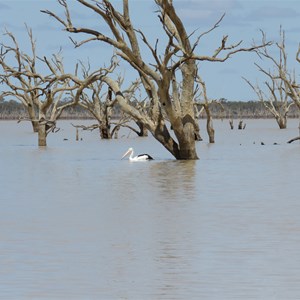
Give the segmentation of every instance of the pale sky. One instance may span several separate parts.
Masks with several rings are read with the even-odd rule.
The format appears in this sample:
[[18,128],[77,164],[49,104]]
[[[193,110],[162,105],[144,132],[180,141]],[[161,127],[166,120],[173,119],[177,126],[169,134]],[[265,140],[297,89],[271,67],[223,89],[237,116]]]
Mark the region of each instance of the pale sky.
[[[194,37],[211,28],[225,12],[225,17],[219,27],[212,33],[204,37],[195,52],[201,55],[211,55],[219,45],[224,35],[229,35],[228,45],[243,40],[243,47],[250,47],[254,39],[258,43],[261,38],[260,29],[266,33],[269,40],[278,40],[280,25],[286,32],[286,47],[291,68],[298,67],[295,60],[295,56],[300,40],[300,9],[299,0],[172,0],[187,29],[190,33],[197,29]],[[25,23],[33,29],[33,33],[37,41],[37,53],[41,56],[49,56],[58,51],[62,46],[66,69],[71,72],[78,59],[85,61],[89,60],[92,65],[100,67],[105,64],[113,52],[111,48],[99,42],[94,42],[79,48],[75,49],[69,39],[70,34],[62,30],[62,26],[55,20],[40,12],[41,9],[48,9],[63,16],[63,10],[56,0],[0,0],[0,27],[3,33],[5,28],[14,33],[18,40],[21,49],[29,50],[29,42],[25,29]],[[247,78],[253,82],[262,82],[266,79],[257,70],[253,63],[262,63],[254,53],[242,53],[234,56],[228,61],[224,63],[202,63],[199,68],[201,76],[206,81],[208,97],[215,99],[224,98],[232,101],[239,100],[245,101],[257,99],[255,94],[242,78],[242,76]],[[150,0],[130,0],[132,19],[136,27],[144,31],[149,40],[154,42],[158,37],[162,45],[164,41],[161,35],[160,24],[156,16],[154,1]],[[75,26],[93,26],[98,30],[103,29],[98,17],[82,6],[77,4],[75,0],[68,0]],[[128,80],[135,80],[135,72],[124,70]],[[79,40],[79,35],[72,34],[72,38]],[[1,36],[1,41],[7,42],[5,36]]]

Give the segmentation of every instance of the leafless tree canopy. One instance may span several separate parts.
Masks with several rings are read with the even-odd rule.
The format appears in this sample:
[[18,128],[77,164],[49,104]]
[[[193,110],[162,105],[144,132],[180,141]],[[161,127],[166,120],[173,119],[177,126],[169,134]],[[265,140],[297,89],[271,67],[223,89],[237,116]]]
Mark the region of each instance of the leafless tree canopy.
[[[278,124],[279,128],[284,129],[287,125],[287,116],[291,106],[298,101],[291,101],[292,96],[292,92],[296,94],[294,81],[295,79],[294,73],[288,69],[286,48],[285,47],[285,33],[280,27],[280,41],[274,44],[274,48],[278,51],[278,56],[271,54],[268,47],[263,47],[257,50],[257,54],[261,59],[271,63],[271,68],[264,67],[260,64],[255,63],[258,70],[265,76],[266,80],[263,85],[257,84],[255,85],[245,78],[244,79],[255,92],[258,98],[271,113],[275,118]],[[262,31],[262,42],[266,41],[266,34]]]
[[[3,92],[1,96],[9,96],[22,102],[27,109],[29,117],[32,123],[34,131],[37,131],[39,135],[39,146],[46,146],[46,137],[49,132],[55,128],[56,121],[61,115],[64,109],[73,105],[77,104],[82,96],[84,90],[100,78],[106,75],[114,70],[117,65],[113,62],[109,68],[101,68],[85,76],[79,77],[77,65],[73,73],[66,73],[64,67],[63,59],[61,50],[50,58],[37,56],[36,46],[36,42],[33,37],[32,30],[27,27],[27,31],[31,46],[31,53],[25,53],[21,48],[12,32],[6,31],[6,35],[9,41],[8,44],[2,43],[0,57],[0,79],[3,86]],[[67,101],[61,101],[67,99]]]
[[[111,88],[115,94],[118,102],[124,111],[146,126],[156,139],[160,142],[178,159],[198,159],[195,146],[195,130],[196,126],[194,112],[194,88],[197,71],[197,63],[202,61],[223,62],[238,52],[246,52],[253,51],[263,46],[269,46],[269,42],[262,45],[253,45],[249,47],[242,47],[242,40],[228,45],[229,36],[225,35],[210,55],[200,55],[198,47],[200,42],[203,37],[219,27],[224,15],[209,29],[199,34],[192,44],[191,37],[195,32],[188,34],[179,16],[178,16],[171,0],[154,0],[158,8],[158,16],[165,34],[167,42],[162,53],[158,53],[158,40],[153,46],[141,30],[134,28],[131,20],[128,0],[123,0],[123,10],[119,12],[109,0],[97,1],[77,0],[82,6],[97,14],[110,30],[111,36],[106,35],[95,28],[86,27],[86,24],[73,24],[71,1],[58,0],[65,13],[65,17],[61,18],[55,13],[48,10],[42,11],[54,18],[70,33],[85,33],[88,37],[78,42],[71,38],[76,48],[95,40],[109,44],[116,49],[116,54],[126,61],[137,71],[150,102],[150,109],[146,114],[138,109],[131,106],[121,92],[117,83],[110,78],[102,78]],[[154,63],[150,64],[144,60],[140,47],[141,43],[148,47]],[[176,139],[172,137],[166,125],[167,120],[173,129]]]
[[[134,28],[131,20],[128,0],[123,0],[123,10],[119,12],[109,0],[95,1],[77,0],[82,6],[98,14],[110,30],[111,35],[109,36],[93,28],[89,28],[82,24],[73,24],[72,13],[72,8],[66,0],[57,0],[65,12],[65,17],[61,18],[55,13],[48,10],[42,11],[57,20],[69,33],[83,33],[87,34],[87,39],[76,41],[71,38],[76,48],[95,40],[109,44],[116,49],[116,54],[126,61],[137,71],[150,102],[150,109],[146,113],[130,105],[120,90],[117,82],[108,77],[102,78],[112,89],[118,102],[124,111],[146,126],[156,139],[162,143],[177,159],[198,159],[195,146],[195,134],[196,124],[194,112],[194,87],[197,70],[197,61],[204,61],[223,62],[233,55],[238,52],[249,52],[261,47],[256,45],[246,48],[241,47],[242,41],[228,45],[228,36],[224,36],[215,50],[211,55],[198,55],[198,46],[201,39],[219,26],[224,15],[208,30],[200,34],[194,43],[191,43],[191,35],[196,33],[188,34],[171,1],[154,0],[158,8],[158,16],[167,39],[163,53],[158,53],[158,39],[154,46],[148,40],[141,30]],[[150,64],[144,60],[140,47],[141,43],[144,43],[152,55],[154,63]],[[169,121],[175,135],[176,139],[172,137],[166,125],[166,121]]]

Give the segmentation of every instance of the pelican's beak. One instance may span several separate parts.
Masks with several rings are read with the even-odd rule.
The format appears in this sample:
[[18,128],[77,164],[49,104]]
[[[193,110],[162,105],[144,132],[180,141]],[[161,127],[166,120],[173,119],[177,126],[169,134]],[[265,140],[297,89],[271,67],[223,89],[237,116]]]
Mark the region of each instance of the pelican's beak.
[[130,148],[129,151],[128,149],[124,155],[123,155],[121,159],[122,159],[127,156],[130,152]]

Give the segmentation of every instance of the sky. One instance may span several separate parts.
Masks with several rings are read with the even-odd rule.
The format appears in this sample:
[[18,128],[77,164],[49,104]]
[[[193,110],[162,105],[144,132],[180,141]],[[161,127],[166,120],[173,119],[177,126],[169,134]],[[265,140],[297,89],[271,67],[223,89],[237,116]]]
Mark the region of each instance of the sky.
[[[191,33],[195,31],[193,38],[210,29],[225,12],[225,16],[218,28],[211,33],[202,38],[195,52],[200,55],[212,55],[214,49],[218,48],[224,35],[228,35],[228,44],[233,44],[243,39],[242,47],[250,47],[254,41],[258,44],[261,40],[261,29],[265,32],[268,40],[278,41],[280,28],[281,25],[286,34],[286,47],[290,68],[298,68],[295,57],[300,41],[300,9],[299,0],[173,0],[176,10],[186,27],[187,32]],[[109,64],[109,59],[113,52],[112,48],[100,42],[94,42],[75,49],[68,36],[80,41],[80,36],[65,32],[60,24],[52,18],[39,11],[43,9],[48,9],[63,17],[63,9],[56,0],[0,0],[0,18],[1,42],[7,43],[7,37],[3,35],[5,28],[16,36],[20,47],[25,52],[30,50],[29,40],[26,31],[25,24],[32,29],[37,45],[37,55],[50,57],[62,48],[66,71],[73,72],[76,61],[90,62],[93,67],[102,67]],[[258,83],[262,85],[265,79],[258,71],[254,63],[264,64],[255,53],[238,53],[224,63],[199,63],[199,72],[206,84],[208,97],[212,99],[224,98],[230,101],[246,101],[257,100],[256,94],[242,78],[243,76],[254,83]],[[154,44],[158,37],[159,45],[163,46],[165,40],[161,30],[160,24],[155,12],[156,8],[153,0],[129,0],[132,20],[133,24],[144,32],[150,42]],[[75,26],[90,27],[99,30],[106,30],[98,16],[73,0],[68,0]],[[121,65],[121,71],[128,80],[133,81],[137,75],[125,65]],[[146,60],[149,54],[143,49],[143,54]],[[122,2],[117,0],[112,3]]]

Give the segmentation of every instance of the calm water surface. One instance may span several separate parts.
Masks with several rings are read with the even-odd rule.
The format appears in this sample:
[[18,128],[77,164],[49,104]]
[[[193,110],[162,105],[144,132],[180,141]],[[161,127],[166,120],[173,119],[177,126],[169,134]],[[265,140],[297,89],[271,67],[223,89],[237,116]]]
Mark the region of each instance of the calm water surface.
[[[61,130],[49,136],[47,149],[38,149],[37,138],[26,123],[0,122],[0,182],[1,186],[0,203],[0,299],[131,299],[135,300],[162,299],[300,299],[300,186],[299,182],[300,142],[287,145],[286,141],[299,134],[299,120],[290,120],[288,130],[278,130],[274,120],[249,120],[244,131],[229,130],[228,121],[215,121],[216,135],[216,144],[208,145],[206,133],[202,133],[204,141],[197,144],[200,161],[177,162],[152,138],[138,138],[124,130],[120,139],[111,141],[99,141],[97,132],[80,132],[82,141],[75,142],[75,131],[68,121],[60,122]],[[119,159],[129,146],[134,147],[137,153],[147,152],[155,157],[155,161],[143,163],[133,163]]]

